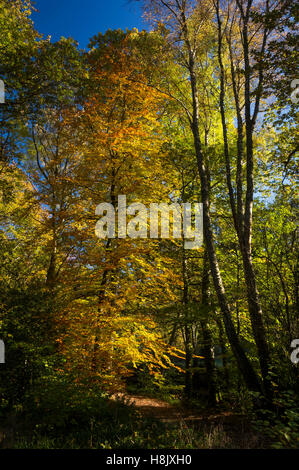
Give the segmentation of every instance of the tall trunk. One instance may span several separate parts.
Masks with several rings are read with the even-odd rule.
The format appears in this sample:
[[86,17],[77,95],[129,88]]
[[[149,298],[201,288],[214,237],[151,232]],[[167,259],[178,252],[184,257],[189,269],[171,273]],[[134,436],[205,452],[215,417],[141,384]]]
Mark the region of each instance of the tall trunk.
[[201,192],[203,208],[203,216],[204,232],[206,243],[214,285],[222,313],[227,334],[233,351],[248,388],[256,391],[260,391],[260,385],[257,376],[240,343],[233,323],[230,308],[227,299],[221,276],[218,263],[213,237],[212,225],[209,210],[209,206],[208,187],[206,173],[201,146],[199,130],[198,107],[196,80],[194,69],[193,57],[191,55],[190,66],[191,81],[193,100],[193,116],[192,129],[196,155],[201,184]]
[[209,263],[207,250],[205,249],[204,253],[203,262],[202,289],[202,303],[203,307],[207,307],[207,310],[202,310],[205,312],[200,321],[202,331],[203,341],[203,347],[204,359],[206,370],[208,386],[208,401],[209,405],[214,406],[216,403],[216,373],[214,353],[213,348],[212,333],[209,324],[208,318],[211,313],[210,307],[209,270]]
[[185,325],[184,332],[185,330],[185,395],[187,399],[191,398],[192,392],[192,352],[193,354],[192,339],[191,330],[189,325]]
[[[98,313],[96,321],[95,330],[95,336],[92,355],[91,366],[92,370],[96,371],[98,367],[97,360],[98,350],[99,348],[98,343],[100,331],[100,322],[102,315],[102,309],[106,294],[106,286],[108,282],[108,276],[113,272],[113,268],[105,268],[103,272],[100,287],[98,294]],[[116,173],[114,167],[112,169],[112,178],[110,188],[110,200],[111,204],[115,207],[116,203],[116,199],[115,188],[116,187],[115,180]],[[105,359],[105,364],[108,370],[111,370],[112,366],[112,351],[111,354],[108,353]],[[108,253],[112,242],[110,237],[105,242],[105,249]],[[110,155],[113,161],[113,154]]]
[[[260,74],[259,80],[258,93],[256,99],[253,118],[251,115],[251,71],[249,55],[248,23],[251,4],[250,0],[248,2],[246,14],[241,13],[243,22],[243,30],[242,32],[243,40],[245,83],[245,117],[246,139],[246,169],[247,173],[246,178],[247,182],[245,206],[244,229],[242,240],[240,244],[243,262],[245,279],[247,290],[248,305],[254,338],[257,347],[259,360],[263,379],[263,383],[266,395],[271,399],[272,393],[271,386],[268,377],[270,358],[269,348],[266,339],[266,333],[263,320],[262,310],[257,287],[255,274],[252,261],[252,222],[253,200],[254,184],[253,171],[254,167],[253,148],[253,134],[256,116],[259,108],[259,100],[261,91],[262,77]],[[264,34],[263,47],[265,47],[266,36]]]
[[270,355],[268,345],[266,339],[266,333],[263,320],[261,304],[260,303],[256,282],[256,278],[252,263],[251,250],[250,246],[250,251],[247,249],[242,250],[243,263],[245,279],[247,290],[248,307],[249,311],[253,334],[257,348],[265,392],[268,398],[271,398],[272,392],[268,375],[269,371]]
[[193,353],[192,334],[191,327],[189,323],[188,307],[188,286],[187,265],[187,261],[184,247],[183,250],[182,268],[183,276],[183,299],[184,319],[185,323],[184,325],[185,347],[185,395],[188,400],[191,396],[192,392],[192,359]]
[[208,180],[201,145],[199,126],[199,107],[197,89],[197,81],[194,62],[195,54],[189,40],[188,35],[186,18],[183,16],[185,42],[188,50],[189,60],[188,66],[190,75],[190,81],[192,93],[192,104],[193,114],[191,124],[194,142],[195,151],[200,178],[201,186],[201,193],[203,208],[203,217],[204,233],[213,281],[219,304],[223,317],[225,327],[228,338],[242,375],[249,390],[257,391],[261,391],[260,383],[256,374],[239,341],[233,322],[230,308],[222,280],[219,267],[214,243],[211,219],[209,209],[209,201]]
[[[201,338],[203,339],[203,351],[206,374],[208,389],[208,404],[213,407],[216,403],[217,384],[216,375],[215,360],[213,347],[212,334],[209,324],[209,316],[211,315],[210,294],[210,272],[208,254],[205,245],[203,258],[202,277],[202,285],[201,300],[202,308],[200,317],[201,335],[199,332],[197,344],[200,344]],[[200,374],[198,370],[197,372],[194,372],[193,383],[193,389],[196,390],[200,384]],[[210,195],[210,179],[209,160],[207,155],[206,158],[206,168],[209,193]],[[205,128],[204,142],[205,148],[208,149],[208,137],[209,131]]]
[[[246,15],[241,8],[241,15],[243,23],[243,32],[242,30],[245,71],[245,117],[246,139],[246,163],[247,181],[245,205],[245,214],[243,217],[243,212],[241,198],[242,192],[241,163],[243,151],[243,126],[236,87],[234,70],[232,56],[231,58],[231,68],[233,80],[233,88],[236,108],[237,112],[238,132],[237,149],[238,153],[237,168],[237,212],[236,210],[234,194],[231,178],[231,170],[227,135],[227,131],[224,102],[224,69],[222,59],[222,40],[223,34],[218,1],[216,7],[218,27],[218,57],[220,69],[220,106],[224,144],[224,152],[226,167],[226,176],[230,202],[234,224],[237,233],[240,249],[242,255],[244,274],[246,285],[248,307],[254,339],[257,347],[258,356],[262,375],[265,394],[270,398],[271,394],[271,388],[267,376],[268,376],[270,359],[262,313],[256,282],[256,277],[254,272],[251,253],[252,225],[253,192],[254,188],[253,173],[253,136],[254,122],[251,116],[250,82],[251,76],[249,58],[249,48],[247,27],[251,2],[249,0]],[[229,52],[232,54],[231,47]]]
[[49,288],[53,288],[55,284],[56,274],[56,251],[54,247],[53,249],[50,258],[49,266],[47,271],[46,282],[46,283]]
[[222,360],[224,371],[224,378],[227,389],[228,391],[229,387],[229,374],[227,360],[227,352],[225,344],[223,327],[222,322],[220,317],[217,314],[215,315],[219,333],[219,342],[221,349],[222,356]]

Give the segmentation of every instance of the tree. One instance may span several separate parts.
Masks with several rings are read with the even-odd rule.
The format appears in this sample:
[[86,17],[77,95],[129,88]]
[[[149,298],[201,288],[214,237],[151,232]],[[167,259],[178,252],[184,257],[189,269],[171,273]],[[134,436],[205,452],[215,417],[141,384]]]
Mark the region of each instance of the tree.
[[249,389],[257,391],[261,390],[258,378],[239,341],[232,319],[231,309],[228,302],[219,267],[215,246],[210,212],[209,183],[207,171],[200,134],[199,105],[198,96],[197,57],[200,40],[200,28],[203,32],[203,24],[209,23],[212,13],[212,7],[206,2],[199,4],[189,1],[173,2],[156,1],[150,2],[155,12],[171,31],[174,40],[181,46],[181,50],[176,50],[189,74],[192,100],[192,110],[187,112],[188,117],[194,140],[194,147],[200,178],[203,209],[204,232],[213,281],[222,313],[227,334],[233,351],[245,381]]
[[[168,184],[165,184],[162,139],[157,118],[158,107],[164,98],[160,92],[153,93],[144,83],[142,76],[143,72],[130,49],[131,32],[124,34],[118,31],[100,35],[91,43],[93,47],[88,57],[91,74],[90,94],[82,109],[78,109],[63,122],[63,127],[69,122],[80,140],[70,146],[76,163],[68,179],[78,194],[74,208],[73,220],[77,231],[72,231],[71,238],[75,237],[75,251],[71,254],[75,259],[76,271],[75,280],[71,275],[68,283],[75,284],[74,293],[70,300],[69,308],[64,314],[68,325],[66,334],[61,338],[63,351],[71,369],[75,366],[85,376],[98,379],[109,388],[132,372],[131,368],[143,363],[152,371],[168,363],[167,345],[163,343],[161,333],[155,330],[155,324],[149,312],[158,302],[173,301],[175,294],[170,290],[176,276],[171,272],[168,259],[159,253],[157,242],[149,240],[133,240],[129,242],[121,237],[117,226],[116,233],[120,237],[97,240],[95,234],[96,219],[95,208],[101,202],[110,202],[116,207],[119,194],[128,195],[128,204],[139,198],[146,204],[168,195]],[[58,175],[63,185],[64,176]]]

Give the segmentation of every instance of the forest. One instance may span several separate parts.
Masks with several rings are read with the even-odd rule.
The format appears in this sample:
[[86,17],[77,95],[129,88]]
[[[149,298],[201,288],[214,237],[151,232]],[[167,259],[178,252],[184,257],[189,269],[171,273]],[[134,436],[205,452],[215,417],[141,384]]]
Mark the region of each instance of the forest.
[[299,367],[297,183],[299,75],[298,70],[298,9],[294,0],[143,0],[142,8],[146,29],[90,31],[90,44],[83,50],[72,37],[54,41],[38,32],[32,19],[35,4],[29,0],[0,0],[0,449],[262,449],[267,448],[294,449],[299,448]]

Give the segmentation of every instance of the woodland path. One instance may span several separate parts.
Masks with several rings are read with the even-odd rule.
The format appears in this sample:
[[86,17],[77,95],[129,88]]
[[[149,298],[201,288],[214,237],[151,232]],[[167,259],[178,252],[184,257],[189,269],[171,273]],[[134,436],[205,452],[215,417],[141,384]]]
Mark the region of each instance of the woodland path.
[[229,411],[219,411],[212,412],[211,410],[201,411],[196,410],[179,405],[172,405],[160,399],[142,396],[140,395],[133,395],[122,393],[116,393],[112,398],[119,398],[125,400],[128,404],[132,404],[144,415],[158,419],[164,422],[175,422],[179,421],[192,422],[215,422],[220,423],[237,419],[240,420],[241,416],[236,415],[236,413]]
[[124,393],[117,393],[112,396],[113,400],[118,398],[124,400],[124,402],[135,406],[138,411],[144,416],[154,418],[166,423],[179,424],[181,428],[187,429],[191,428],[204,431],[207,436],[210,436],[212,442],[214,436],[220,433],[221,437],[220,447],[239,448],[247,449],[269,447],[263,436],[256,432],[251,426],[248,418],[235,410],[225,410],[209,409],[201,410],[189,408],[177,404],[172,405],[160,399]]

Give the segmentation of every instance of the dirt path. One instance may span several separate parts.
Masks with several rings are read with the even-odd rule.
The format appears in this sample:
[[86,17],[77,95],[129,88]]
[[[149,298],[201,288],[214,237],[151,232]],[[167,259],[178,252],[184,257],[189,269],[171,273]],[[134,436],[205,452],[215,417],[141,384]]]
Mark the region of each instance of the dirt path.
[[[214,410],[210,409],[202,410],[196,410],[177,405],[171,405],[163,400],[137,395],[131,395],[123,393],[118,393],[113,396],[114,400],[118,397],[129,404],[133,404],[142,415],[158,419],[163,422],[168,423],[177,423],[183,428],[188,430],[192,428],[203,432],[207,439],[207,448],[221,447],[238,448],[267,448],[268,445],[263,436],[258,434],[253,430],[247,417],[232,410]],[[221,439],[219,442],[219,435]]]
[[172,405],[164,401],[159,399],[135,395],[129,395],[122,393],[118,393],[112,397],[116,399],[118,397],[125,400],[128,404],[132,404],[144,415],[158,419],[165,422],[175,422],[179,421],[190,422],[208,422],[212,423],[214,422],[221,423],[238,419],[239,420],[241,418],[231,411],[211,412],[212,411],[201,412],[177,405]]

